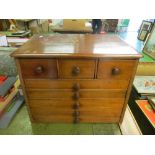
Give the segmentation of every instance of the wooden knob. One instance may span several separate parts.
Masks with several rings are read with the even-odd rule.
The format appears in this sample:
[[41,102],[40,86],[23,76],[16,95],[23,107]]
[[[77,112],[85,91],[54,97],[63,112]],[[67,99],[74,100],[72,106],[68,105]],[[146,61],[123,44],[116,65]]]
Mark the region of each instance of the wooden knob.
[[75,102],[73,105],[73,109],[79,109],[80,105],[79,106],[79,102]]
[[79,91],[80,89],[80,85],[81,84],[77,83],[73,86],[73,90],[75,91]]
[[39,74],[43,73],[43,67],[42,66],[38,66],[35,68],[35,72]]
[[80,68],[78,66],[74,66],[76,67],[73,67],[72,71],[72,75],[75,76],[79,75],[80,73]]
[[80,116],[80,112],[76,110],[73,112],[73,116],[77,117]]
[[80,118],[79,117],[75,117],[73,122],[75,123],[79,123],[80,122]]
[[113,68],[112,71],[112,75],[118,75],[120,73],[120,69],[118,68]]
[[74,101],[75,100],[77,100],[81,97],[80,96],[79,92],[75,92],[73,96]]

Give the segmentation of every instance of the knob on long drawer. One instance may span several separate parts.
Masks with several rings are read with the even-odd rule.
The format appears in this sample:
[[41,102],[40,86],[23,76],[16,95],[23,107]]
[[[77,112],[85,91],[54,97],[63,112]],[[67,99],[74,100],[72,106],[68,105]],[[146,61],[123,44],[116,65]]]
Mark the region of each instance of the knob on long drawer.
[[113,68],[112,71],[112,75],[118,75],[120,73],[120,69],[118,68]]
[[80,90],[80,84],[79,83],[75,83],[73,87],[73,90],[77,91]]
[[80,122],[80,118],[79,117],[75,117],[77,118],[74,118],[73,122],[75,123],[79,123]]
[[80,112],[76,110],[73,112],[73,116],[77,117],[80,116]]
[[35,68],[35,72],[39,74],[43,73],[43,69],[44,71],[43,66],[38,66]]
[[73,96],[74,101],[75,100],[77,100],[81,97],[80,96],[79,92],[75,92]]
[[78,101],[74,103],[73,106],[74,109],[79,109],[80,106]]
[[72,75],[75,76],[79,75],[80,73],[80,68],[78,66],[74,66],[72,70]]

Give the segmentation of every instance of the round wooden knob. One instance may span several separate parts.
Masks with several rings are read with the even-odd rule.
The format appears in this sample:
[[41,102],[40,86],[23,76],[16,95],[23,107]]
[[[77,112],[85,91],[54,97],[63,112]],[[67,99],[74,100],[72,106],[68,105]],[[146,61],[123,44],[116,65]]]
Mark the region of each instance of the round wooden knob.
[[76,110],[73,112],[73,116],[77,117],[80,116],[80,112]]
[[120,73],[120,69],[118,68],[113,68],[112,71],[112,75],[118,75]]
[[78,66],[74,66],[76,67],[73,67],[72,71],[72,75],[76,76],[80,74],[80,68]]
[[80,105],[79,106],[79,102],[75,102],[73,105],[73,109],[79,109]]
[[73,120],[74,123],[79,123],[80,122],[80,118],[78,117],[74,118],[74,122]]
[[38,66],[35,68],[35,72],[39,74],[43,73],[43,67],[42,66]]
[[81,84],[77,83],[73,86],[73,90],[75,91],[79,91],[80,89],[80,85]]
[[73,96],[74,101],[75,100],[77,100],[81,97],[80,96],[79,92],[75,92]]

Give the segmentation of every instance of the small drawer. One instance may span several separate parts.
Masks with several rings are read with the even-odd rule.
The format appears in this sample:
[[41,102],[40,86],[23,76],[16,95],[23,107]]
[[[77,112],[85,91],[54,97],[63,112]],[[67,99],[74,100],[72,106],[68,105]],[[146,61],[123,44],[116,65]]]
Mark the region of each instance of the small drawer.
[[106,79],[111,80],[109,79],[125,80],[130,80],[131,77],[135,66],[135,61],[133,60],[115,60],[109,61],[111,60],[105,61],[103,60],[99,60],[98,69],[97,78],[100,79]]
[[25,78],[49,78],[56,79],[57,77],[57,60],[53,59],[20,59],[20,63],[22,75]]
[[60,78],[68,79],[77,78],[88,79],[92,79],[94,78],[95,68],[95,60],[81,59],[60,59],[59,62],[59,74]]

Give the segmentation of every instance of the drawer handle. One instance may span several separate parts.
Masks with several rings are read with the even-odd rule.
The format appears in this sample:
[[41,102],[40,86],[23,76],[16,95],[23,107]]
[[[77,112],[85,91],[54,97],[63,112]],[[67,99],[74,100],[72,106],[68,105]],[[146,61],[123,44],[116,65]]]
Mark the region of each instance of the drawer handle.
[[80,98],[80,96],[79,92],[75,92],[74,96],[73,94],[73,99],[76,100]]
[[73,109],[79,109],[80,105],[79,106],[79,102],[75,102],[73,105]]
[[74,123],[79,123],[80,122],[80,118],[76,117],[75,119],[74,117]]
[[120,73],[120,69],[118,68],[113,68],[112,71],[112,75],[118,75]]
[[75,76],[79,75],[80,73],[80,68],[78,66],[74,66],[76,67],[73,67],[72,71],[72,75]]
[[77,83],[73,86],[73,90],[78,91],[80,90],[80,85],[81,84]]
[[41,66],[39,66],[35,68],[35,72],[39,74],[43,73],[43,67]]
[[80,116],[80,112],[78,111],[74,111],[73,114],[74,117],[79,117]]

